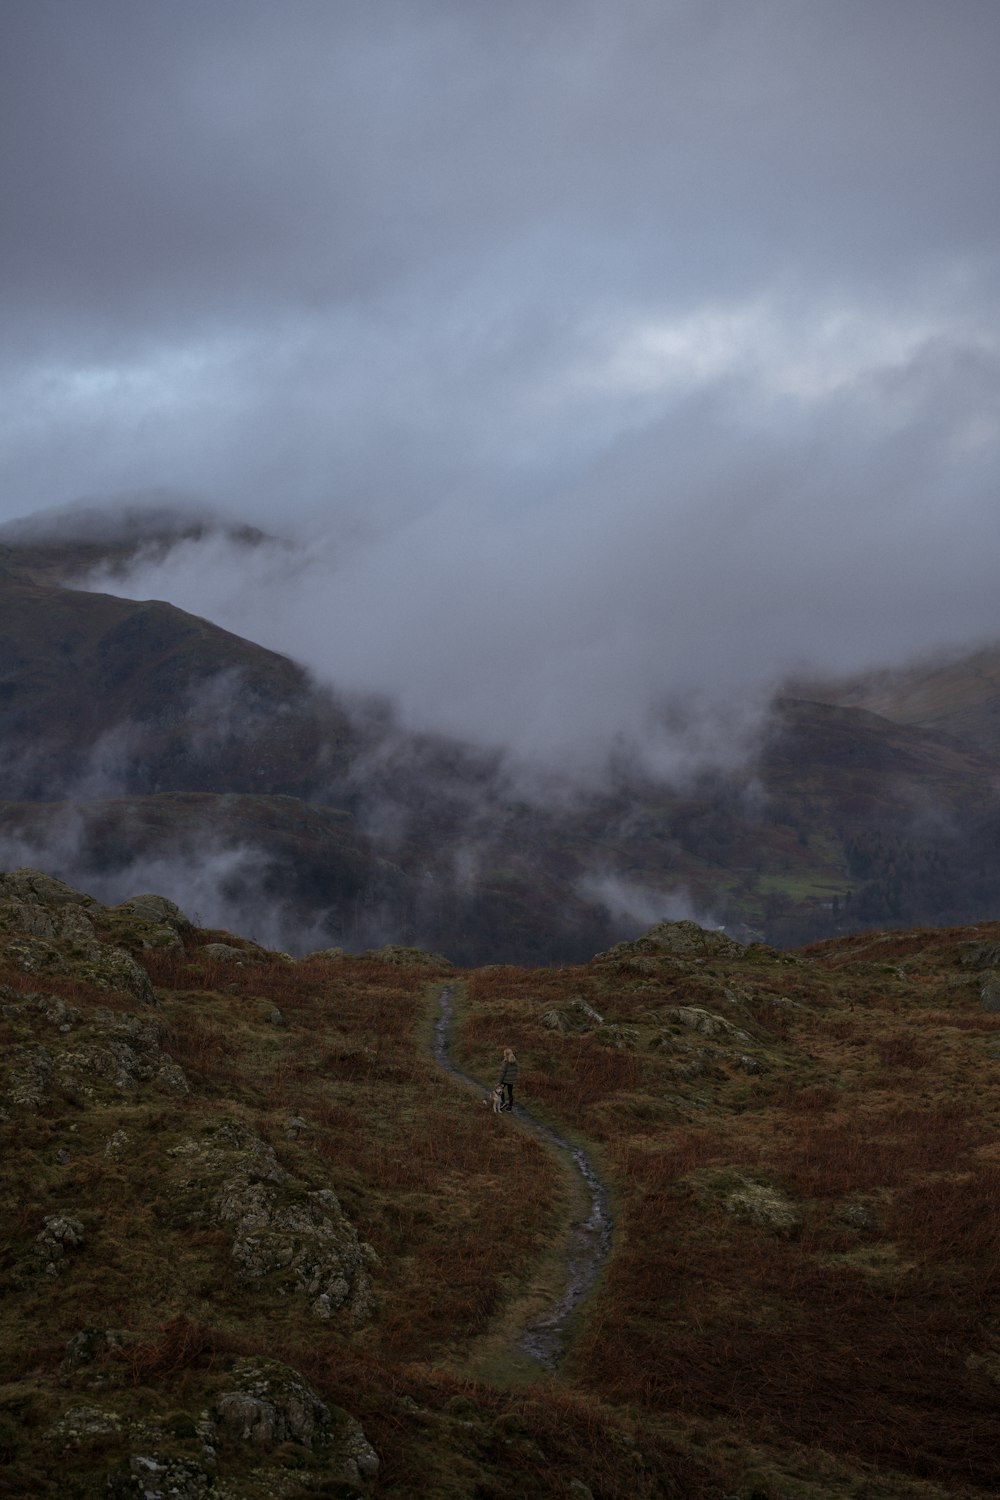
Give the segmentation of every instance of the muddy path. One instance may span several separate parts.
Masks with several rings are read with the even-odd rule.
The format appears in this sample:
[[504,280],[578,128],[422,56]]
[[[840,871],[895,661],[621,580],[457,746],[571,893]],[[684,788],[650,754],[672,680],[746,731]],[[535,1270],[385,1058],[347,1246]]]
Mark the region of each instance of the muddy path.
[[[556,1370],[569,1349],[572,1316],[594,1285],[610,1254],[613,1225],[609,1192],[585,1151],[533,1116],[522,1105],[515,1103],[512,1116],[562,1155],[576,1180],[582,1212],[575,1215],[569,1232],[564,1259],[565,1274],[562,1290],[550,1295],[541,1311],[536,1309],[515,1340],[518,1352],[550,1370]],[[453,1016],[452,986],[442,988],[434,1031],[434,1055],[437,1062],[457,1079],[482,1094],[488,1091],[487,1085],[462,1071],[453,1061],[450,1050],[450,1035]]]

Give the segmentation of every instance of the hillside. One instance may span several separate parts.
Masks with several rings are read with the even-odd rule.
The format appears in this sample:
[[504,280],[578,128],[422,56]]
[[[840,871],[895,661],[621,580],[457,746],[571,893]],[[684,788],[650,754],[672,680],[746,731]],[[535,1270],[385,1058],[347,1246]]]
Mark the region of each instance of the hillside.
[[[574,968],[457,970],[433,955],[402,949],[290,959],[226,933],[201,930],[165,899],[143,895],[110,908],[33,870],[0,876],[0,1098],[4,1327],[0,1350],[0,1455],[7,1494],[122,1497],[503,1496],[670,1500],[937,1500],[994,1495],[1000,1482],[1000,1333],[993,1312],[1000,1187],[995,1080],[1000,1058],[1000,927],[871,933],[791,954],[735,943],[687,922],[665,923]],[[517,1352],[521,1328],[559,1294],[575,1206],[564,1162],[532,1121],[578,1140],[608,1184],[614,1217],[610,1261],[574,1319],[569,1347],[554,1371]],[[521,1061],[520,1116],[498,1118],[434,1060],[431,1033],[445,986],[453,999],[452,1054],[473,1077],[492,1082],[501,1046],[515,1044]]]
[[868,710],[894,722],[938,730],[971,747],[994,756],[1000,747],[1000,647],[993,645],[978,650],[936,658],[906,668],[887,670],[839,683],[814,684],[813,693],[820,700]]
[[80,530],[8,529],[0,563],[0,859],[44,865],[113,899],[139,883],[185,899],[193,869],[224,870],[224,879],[204,879],[203,916],[297,952],[318,942],[355,948],[392,939],[435,949],[462,963],[579,961],[666,913],[681,913],[788,946],[873,924],[968,923],[1000,912],[1000,807],[991,724],[998,709],[995,652],[889,679],[803,687],[776,700],[753,757],[728,774],[704,771],[670,783],[622,757],[598,787],[575,788],[554,772],[532,782],[502,752],[403,729],[389,704],[348,699],[317,686],[297,663],[163,602],[129,600],[66,585],[97,560],[109,569],[138,548],[169,548],[199,525],[189,516],[156,515],[142,524],[90,516]]

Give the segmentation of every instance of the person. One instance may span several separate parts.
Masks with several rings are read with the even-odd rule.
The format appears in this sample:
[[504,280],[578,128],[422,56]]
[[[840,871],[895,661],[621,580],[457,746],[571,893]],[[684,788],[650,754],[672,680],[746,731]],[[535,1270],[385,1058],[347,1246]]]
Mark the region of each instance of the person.
[[513,1106],[514,1087],[518,1076],[518,1064],[513,1050],[509,1047],[504,1050],[503,1059],[499,1082],[500,1087],[505,1091],[506,1097],[501,1106],[502,1110],[511,1110]]

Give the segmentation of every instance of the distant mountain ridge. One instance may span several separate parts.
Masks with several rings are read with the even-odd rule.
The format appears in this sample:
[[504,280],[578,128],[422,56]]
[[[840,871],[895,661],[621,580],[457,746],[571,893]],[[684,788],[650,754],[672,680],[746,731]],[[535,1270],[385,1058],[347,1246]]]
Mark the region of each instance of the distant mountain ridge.
[[206,857],[226,854],[225,924],[265,932],[273,946],[413,942],[466,963],[575,961],[637,931],[657,916],[691,916],[789,945],[881,923],[975,921],[1000,912],[1000,803],[994,757],[1000,738],[1000,649],[847,683],[799,685],[777,700],[754,763],[732,773],[704,772],[675,787],[626,762],[597,789],[547,799],[521,791],[502,755],[440,736],[405,732],[387,703],[344,698],[320,687],[293,661],[162,601],[136,601],[72,588],[65,583],[143,547],[172,547],[218,521],[168,510],[132,530],[127,515],[87,533],[85,510],[56,540],[45,517],[0,531],[0,838],[11,862],[36,862],[113,897],[116,881],[133,886],[154,866],[159,887],[180,901]]
[[884,670],[838,683],[814,684],[811,695],[822,701],[835,702],[843,706],[866,709],[892,721],[941,730],[992,755],[1000,751],[1000,645],[988,645],[966,654],[950,654],[897,670]]

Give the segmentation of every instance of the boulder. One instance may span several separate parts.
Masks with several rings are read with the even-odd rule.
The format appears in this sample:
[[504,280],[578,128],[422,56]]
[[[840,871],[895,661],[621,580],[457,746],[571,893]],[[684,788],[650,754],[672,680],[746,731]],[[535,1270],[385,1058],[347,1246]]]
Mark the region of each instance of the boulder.
[[100,905],[92,898],[75,890],[64,882],[46,873],[30,867],[21,867],[8,874],[0,874],[0,899],[32,903],[46,906],[81,905],[100,912]]
[[668,1019],[675,1023],[706,1037],[724,1037],[744,1043],[749,1043],[753,1040],[747,1032],[737,1027],[727,1019],[697,1006],[683,1006],[675,1008],[668,1013]]
[[316,1454],[330,1478],[356,1485],[375,1478],[380,1462],[358,1421],[341,1408],[327,1406],[301,1375],[276,1360],[258,1356],[238,1360],[232,1372],[232,1387],[217,1398],[214,1410],[220,1427],[239,1441],[268,1451],[287,1443],[296,1443]]
[[975,970],[988,969],[1000,969],[1000,942],[979,941],[965,945],[960,951],[960,960],[962,964]]
[[620,962],[653,957],[680,959],[688,961],[719,960],[730,960],[744,957],[745,947],[719,931],[705,928],[690,920],[658,922],[638,939],[621,943],[596,956],[598,961]]
[[993,973],[982,984],[980,988],[980,998],[983,1009],[989,1013],[1000,1013],[1000,974]]
[[281,1167],[272,1148],[249,1128],[231,1120],[200,1140],[186,1139],[168,1153],[183,1163],[185,1179],[181,1186],[181,1200],[192,1204],[192,1217],[232,1230],[231,1254],[244,1281],[255,1284],[271,1278],[282,1291],[291,1291],[307,1299],[313,1316],[324,1322],[343,1312],[355,1325],[369,1322],[375,1309],[366,1249],[331,1188],[309,1191]]
[[108,909],[106,915],[119,914],[170,927],[178,934],[184,934],[194,930],[193,925],[179,906],[166,898],[155,894],[144,894],[130,898]]

